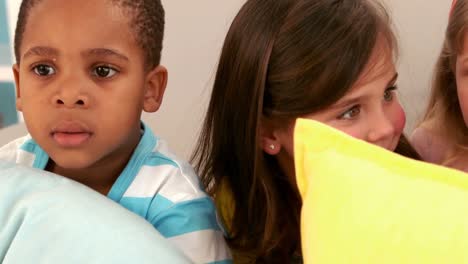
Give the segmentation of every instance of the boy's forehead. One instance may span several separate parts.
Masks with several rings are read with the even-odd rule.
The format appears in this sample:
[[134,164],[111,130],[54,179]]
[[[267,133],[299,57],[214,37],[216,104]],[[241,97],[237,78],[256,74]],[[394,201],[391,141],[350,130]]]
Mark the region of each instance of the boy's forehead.
[[122,16],[123,14],[122,10],[121,5],[117,5],[118,1],[108,0],[52,0],[40,0],[33,8],[38,8],[42,6],[42,8],[47,10],[51,13],[58,10],[61,11],[66,11],[71,10],[78,14],[85,13],[97,14],[110,13]]
[[43,0],[36,6],[34,6],[29,15],[23,38],[22,50],[25,51],[28,46],[51,46],[59,49],[64,46],[70,49],[78,46],[88,49],[117,45],[130,47],[137,46],[132,33],[129,22],[129,18],[122,12],[121,8],[113,4],[108,0]]
[[35,18],[42,20],[47,19],[59,19],[64,22],[69,22],[74,21],[78,24],[83,24],[87,22],[93,22],[95,26],[99,26],[99,24],[109,24],[114,23],[129,24],[130,20],[128,13],[125,13],[121,5],[116,4],[116,1],[106,0],[42,0],[29,11],[28,17],[28,21]]

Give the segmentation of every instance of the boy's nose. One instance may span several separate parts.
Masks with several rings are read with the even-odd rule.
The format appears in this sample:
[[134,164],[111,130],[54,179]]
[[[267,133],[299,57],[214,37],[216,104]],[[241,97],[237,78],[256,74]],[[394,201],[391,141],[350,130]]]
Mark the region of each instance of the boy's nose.
[[88,88],[91,84],[87,78],[84,78],[84,76],[79,74],[75,74],[71,72],[64,72],[60,77],[55,84],[54,88],[55,88],[54,94],[52,94],[52,99],[51,103],[57,107],[68,108],[78,108],[85,109],[89,107],[91,102],[90,93]]
[[89,99],[87,96],[83,95],[74,95],[76,96],[70,95],[69,96],[62,94],[60,94],[53,97],[53,104],[57,106],[57,107],[76,108],[88,108],[89,104]]

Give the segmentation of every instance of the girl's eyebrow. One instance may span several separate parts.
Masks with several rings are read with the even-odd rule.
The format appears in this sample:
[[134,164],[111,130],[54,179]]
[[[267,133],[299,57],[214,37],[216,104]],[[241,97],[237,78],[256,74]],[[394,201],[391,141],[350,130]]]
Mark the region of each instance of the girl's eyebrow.
[[393,85],[396,81],[397,80],[399,75],[397,74],[399,73],[395,73],[395,75],[391,78],[393,79],[389,79],[391,80],[387,83],[387,86]]
[[24,53],[23,58],[24,59],[25,59],[31,56],[37,56],[50,57],[57,56],[59,55],[59,51],[57,49],[43,46],[38,46],[30,48],[27,52]]
[[[353,105],[359,102],[360,101],[362,96],[358,96],[356,97],[352,97],[345,100],[336,104],[331,106],[331,107],[336,109],[341,108],[348,105]],[[396,74],[387,82],[386,89],[395,83],[398,77],[398,73],[394,73]]]

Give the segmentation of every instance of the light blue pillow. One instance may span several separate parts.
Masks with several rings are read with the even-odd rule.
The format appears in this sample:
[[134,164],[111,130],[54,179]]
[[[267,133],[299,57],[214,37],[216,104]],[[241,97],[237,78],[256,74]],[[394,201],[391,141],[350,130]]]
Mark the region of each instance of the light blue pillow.
[[166,241],[149,223],[103,196],[84,186],[64,178],[42,171],[10,164],[0,161],[0,263],[45,263],[126,263],[190,263],[187,259]]

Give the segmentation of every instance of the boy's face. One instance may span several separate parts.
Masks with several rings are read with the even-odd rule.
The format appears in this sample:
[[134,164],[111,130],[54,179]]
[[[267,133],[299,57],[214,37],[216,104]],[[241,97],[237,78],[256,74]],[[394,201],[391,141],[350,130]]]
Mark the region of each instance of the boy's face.
[[153,112],[159,108],[166,83],[167,73],[163,67],[157,67],[150,71],[146,71],[143,51],[137,44],[128,24],[128,19],[119,7],[113,6],[108,1],[84,0],[44,0],[31,9],[24,35],[20,53],[20,64],[14,66],[18,92],[17,107],[23,114],[28,129],[32,136],[59,167],[71,169],[83,169],[107,161],[115,160],[123,153],[133,150],[140,137],[140,116],[142,110]]

